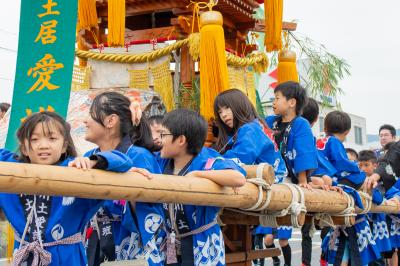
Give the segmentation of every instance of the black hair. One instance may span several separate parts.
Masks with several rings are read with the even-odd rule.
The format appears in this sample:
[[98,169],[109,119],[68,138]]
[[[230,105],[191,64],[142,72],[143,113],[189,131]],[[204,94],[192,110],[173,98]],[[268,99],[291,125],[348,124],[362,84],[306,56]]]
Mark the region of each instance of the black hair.
[[126,136],[130,136],[131,140],[134,145],[140,146],[149,150],[152,151],[154,145],[153,142],[150,128],[146,120],[143,115],[138,126],[134,126],[132,122],[132,114],[130,108],[131,103],[128,97],[116,92],[105,92],[96,96],[94,99],[90,109],[90,114],[94,121],[95,121],[104,127],[104,119],[108,116],[114,114],[118,116],[120,121],[120,133],[122,138]]
[[313,98],[309,97],[307,103],[304,107],[303,109],[302,116],[303,117],[310,123],[310,125],[315,122],[318,118],[319,114],[319,106],[317,101]]
[[206,140],[208,129],[208,125],[204,118],[196,112],[191,110],[181,108],[172,111],[166,114],[163,120],[162,125],[170,131],[173,136],[173,142],[181,135],[185,136],[187,143],[187,153],[195,156],[195,155],[199,154]]
[[158,124],[162,124],[162,123],[164,116],[162,115],[152,115],[154,116],[150,116],[147,120],[150,126],[151,125]]
[[370,150],[363,150],[359,152],[358,157],[358,161],[361,162],[372,161],[370,162],[375,163],[377,162],[377,158],[376,153]]
[[30,163],[29,157],[25,156],[22,151],[26,140],[28,140],[30,146],[30,140],[34,131],[35,127],[40,123],[42,123],[43,127],[47,126],[48,132],[51,125],[52,124],[56,126],[61,134],[63,135],[65,144],[67,148],[66,151],[60,159],[60,161],[64,160],[69,157],[76,157],[77,153],[70,132],[71,128],[69,124],[61,116],[56,113],[52,112],[45,111],[43,112],[35,113],[26,118],[22,123],[20,127],[17,132],[17,136],[19,143],[19,151],[20,155],[18,157],[19,160],[26,163]]
[[10,104],[8,103],[2,102],[4,103],[0,103],[0,111],[5,113],[6,112],[7,112],[10,107]]
[[304,107],[307,103],[307,99],[308,99],[306,90],[297,82],[292,81],[288,81],[283,83],[282,83],[277,86],[274,91],[274,93],[281,92],[281,93],[287,100],[294,99],[296,100],[296,106],[295,110],[297,115],[301,115]]
[[329,112],[325,118],[324,124],[325,132],[329,135],[338,133],[339,134],[343,133],[351,129],[351,120],[350,116],[346,113],[341,111],[335,111]]
[[357,151],[351,148],[347,148],[345,149],[346,153],[354,154],[352,155],[358,160],[359,155],[358,155]]
[[382,125],[379,129],[379,135],[381,131],[384,130],[389,130],[393,138],[394,137],[396,136],[396,128],[395,130],[394,126],[387,124]]
[[[232,89],[221,92],[215,99],[214,102],[214,112],[215,120],[218,130],[218,135],[217,142],[215,147],[220,153],[224,153],[227,151],[223,149],[227,143],[229,139],[229,135],[233,135],[239,128],[245,124],[257,119],[267,128],[268,128],[263,119],[260,118],[255,108],[246,95],[241,91],[237,89]],[[219,109],[223,107],[227,107],[231,109],[233,116],[233,129],[229,128],[221,119],[219,113]]]

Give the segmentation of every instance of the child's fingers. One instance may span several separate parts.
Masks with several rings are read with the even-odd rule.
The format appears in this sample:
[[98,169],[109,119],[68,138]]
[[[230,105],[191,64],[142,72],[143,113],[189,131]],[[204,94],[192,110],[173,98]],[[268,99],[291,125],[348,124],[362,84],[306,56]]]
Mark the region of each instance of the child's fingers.
[[82,160],[83,170],[87,170],[91,168],[90,165],[91,164],[89,158],[86,157],[82,158]]
[[152,179],[153,177],[149,171],[147,170],[146,169],[133,167],[133,168],[130,169],[130,172],[135,172],[140,174],[144,176],[149,179]]
[[76,160],[75,158],[75,164],[77,169],[81,169],[81,163],[78,157]]
[[300,187],[306,188],[312,191],[313,189],[309,184],[305,183],[303,184],[299,184]]

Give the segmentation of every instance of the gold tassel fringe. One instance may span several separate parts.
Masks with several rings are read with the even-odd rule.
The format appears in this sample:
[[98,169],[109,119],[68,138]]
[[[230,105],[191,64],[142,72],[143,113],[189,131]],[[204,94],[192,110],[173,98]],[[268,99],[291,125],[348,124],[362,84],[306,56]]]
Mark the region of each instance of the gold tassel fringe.
[[281,34],[282,30],[283,8],[283,0],[264,0],[265,18],[265,39],[264,41],[267,52],[278,51],[282,48],[282,43]]
[[108,31],[107,42],[110,47],[123,46],[125,45],[125,0],[108,0]]
[[7,223],[7,248],[6,255],[8,259],[11,259],[13,257],[14,247],[14,231],[10,223],[8,221]]
[[93,27],[97,27],[98,25],[98,18],[96,8],[96,0],[79,0],[78,3],[78,10],[79,30],[84,29],[89,30]]
[[279,84],[288,81],[292,81],[299,82],[299,78],[296,65],[296,54],[292,51],[284,49],[279,54],[278,59],[279,61],[277,69],[277,79]]
[[225,47],[224,31],[222,25],[222,16],[219,12],[213,11],[207,11],[201,15],[200,20],[201,24],[200,35],[200,59],[201,57],[200,66],[200,113],[209,121],[214,115],[212,103],[217,95],[228,88],[227,65]]

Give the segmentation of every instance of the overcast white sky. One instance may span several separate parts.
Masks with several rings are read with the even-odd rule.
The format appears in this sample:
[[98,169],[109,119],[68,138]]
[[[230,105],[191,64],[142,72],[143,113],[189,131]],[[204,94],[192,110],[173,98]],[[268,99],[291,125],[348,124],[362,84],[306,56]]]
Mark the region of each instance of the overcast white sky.
[[[310,0],[284,0],[284,19],[288,21],[296,20],[298,24],[297,31],[325,45],[329,51],[347,60],[351,67],[352,75],[340,83],[341,88],[345,91],[345,95],[341,97],[342,108],[346,111],[367,118],[367,132],[375,134],[379,126],[384,123],[393,124],[396,128],[400,128],[400,108],[398,103],[400,99],[400,48],[399,21],[400,1],[394,0],[387,0],[380,2],[369,0],[340,0],[332,1]],[[6,101],[10,102],[12,98],[12,91],[16,60],[20,1],[8,1],[0,11],[0,102]]]

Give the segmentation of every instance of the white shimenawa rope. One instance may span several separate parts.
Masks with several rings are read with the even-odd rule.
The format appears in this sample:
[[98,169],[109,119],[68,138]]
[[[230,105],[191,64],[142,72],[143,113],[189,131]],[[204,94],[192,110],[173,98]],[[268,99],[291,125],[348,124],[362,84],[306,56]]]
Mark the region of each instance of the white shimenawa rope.
[[289,206],[281,211],[273,212],[267,211],[266,209],[262,210],[264,216],[260,216],[260,224],[264,226],[277,227],[279,226],[276,220],[277,217],[282,217],[287,215],[291,215],[291,223],[293,227],[297,228],[301,226],[298,221],[298,216],[302,213],[306,213],[305,198],[303,190],[297,185],[289,183],[281,183],[286,186],[290,189],[292,196],[292,200]]
[[[262,163],[257,166],[256,172],[256,178],[248,179],[247,182],[257,185],[259,189],[259,193],[257,201],[252,207],[245,209],[240,210],[234,209],[228,209],[238,212],[243,213],[248,215],[259,216],[260,224],[264,226],[278,227],[279,225],[277,223],[276,218],[291,214],[291,220],[292,226],[296,227],[300,227],[298,220],[299,213],[306,213],[305,200],[304,193],[302,189],[298,186],[294,184],[286,183],[281,183],[290,189],[292,196],[292,200],[289,206],[285,209],[281,211],[273,212],[268,212],[267,209],[270,203],[272,194],[270,190],[271,190],[271,186],[264,180],[262,175],[263,173],[264,167],[269,164]],[[263,193],[266,189],[266,199],[263,205]],[[259,211],[262,213],[254,213],[254,211]]]
[[365,200],[364,209],[358,214],[365,214],[369,213],[372,207],[373,202],[372,201],[372,196],[367,193],[362,191],[358,191],[359,194],[365,198]]
[[[263,179],[263,172],[264,168],[269,165],[266,163],[261,163],[257,166],[256,173],[256,178],[248,179],[247,178],[247,182],[252,183],[258,186],[259,190],[259,193],[257,202],[251,207],[246,209],[242,209],[242,210],[247,211],[259,211],[267,208],[270,202],[271,197],[271,193],[267,193],[269,192],[271,188],[269,184]],[[266,200],[263,206],[260,207],[261,204],[263,200],[263,193],[264,189],[267,191]]]
[[[344,217],[345,219],[345,226],[347,227],[352,226],[352,224],[350,218],[356,216],[355,211],[355,203],[353,197],[351,197],[348,193],[344,192],[343,193],[347,199],[347,208],[341,212],[333,215],[334,216]],[[323,213],[317,213],[313,215],[312,223],[312,227],[315,231],[315,221],[313,220],[319,220],[319,225],[322,227],[328,226],[332,228],[336,227],[332,219],[332,215],[331,214]],[[366,211],[368,212],[372,206],[372,200],[369,207],[370,208]]]

